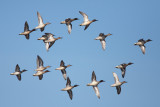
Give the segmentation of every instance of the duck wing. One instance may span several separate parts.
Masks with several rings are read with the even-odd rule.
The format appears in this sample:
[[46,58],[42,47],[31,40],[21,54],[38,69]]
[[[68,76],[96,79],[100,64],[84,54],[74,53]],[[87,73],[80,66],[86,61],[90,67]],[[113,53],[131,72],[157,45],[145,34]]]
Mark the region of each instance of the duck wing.
[[71,82],[69,78],[70,77],[67,77],[67,81],[66,86],[71,86]]
[[142,53],[145,54],[145,46],[143,45],[141,46],[140,46]]
[[29,34],[27,34],[26,36],[25,34],[26,39],[29,39]]
[[93,86],[93,88],[95,92],[97,97],[100,99],[100,95],[99,90],[97,86]]
[[63,60],[61,60],[60,65],[61,66],[65,66],[65,64]]
[[115,83],[119,82],[119,79],[116,73],[114,72],[113,71],[113,75],[114,77]]
[[80,11],[78,12],[83,16],[84,20],[84,22],[88,22],[89,21],[88,16],[88,15]]
[[43,66],[43,61],[39,55],[37,55],[37,68],[40,68],[38,67]]
[[106,46],[106,42],[104,38],[103,40],[100,40],[102,47],[103,50],[105,50]]
[[69,90],[67,91],[71,100],[72,100],[73,95],[72,90]]
[[41,28],[40,27],[41,32],[45,30],[44,29],[45,27]]
[[24,27],[24,31],[29,31],[29,26],[26,20]]
[[121,68],[122,77],[124,78],[126,70],[126,68]]
[[72,24],[71,23],[67,25],[69,35],[71,32],[72,28]]
[[89,26],[91,24],[89,24],[85,26],[84,30],[86,30]]
[[121,86],[116,86],[117,94],[120,94],[121,90]]
[[[39,12],[37,12],[38,21],[39,25],[43,25],[43,21],[42,17],[41,17]],[[43,28],[43,30],[44,30],[44,29]]]
[[19,75],[16,75],[18,80],[21,81],[21,74],[17,74]]
[[44,75],[40,75],[38,76],[40,81],[41,79],[42,81],[43,76]]
[[54,41],[55,42],[50,42],[49,47],[49,48],[56,42]]
[[67,79],[66,74],[66,70],[64,69],[65,70],[61,70],[63,77],[65,80]]
[[91,79],[92,81],[96,81],[96,76],[94,70],[92,73],[92,78]]
[[15,70],[15,72],[20,72],[20,68],[18,64],[17,63]]

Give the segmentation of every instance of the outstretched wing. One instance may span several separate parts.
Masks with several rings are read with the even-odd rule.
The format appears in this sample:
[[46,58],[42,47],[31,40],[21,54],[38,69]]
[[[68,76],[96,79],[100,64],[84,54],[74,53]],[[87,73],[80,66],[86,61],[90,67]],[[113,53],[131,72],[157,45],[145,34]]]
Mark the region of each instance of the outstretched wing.
[[39,25],[43,25],[43,21],[42,17],[41,17],[39,12],[37,12],[38,21]]
[[67,25],[69,35],[71,32],[72,28],[72,24],[71,23]]
[[121,90],[121,86],[116,86],[117,94],[120,94]]
[[67,79],[66,74],[66,70],[64,69],[65,70],[61,70],[63,77],[65,80]]
[[84,30],[86,30],[88,28],[90,24],[86,25]]
[[113,71],[113,75],[114,77],[115,83],[119,82],[119,79],[116,73],[114,72]]
[[142,53],[145,54],[145,46],[143,45],[144,46],[140,46]]
[[18,64],[17,63],[15,70],[15,72],[20,72],[20,68]]
[[61,66],[65,66],[65,64],[63,60],[61,60],[60,65]]
[[24,31],[29,31],[29,26],[26,20],[24,27]]
[[96,81],[96,76],[94,70],[92,73],[92,78],[91,79],[92,81]]
[[106,42],[103,38],[103,40],[100,40],[102,47],[103,50],[105,50],[106,46]]
[[67,91],[71,100],[72,100],[73,94],[72,95],[72,90],[69,90]]
[[44,75],[40,75],[38,76],[40,81],[41,79],[42,81],[43,76]]
[[18,80],[21,81],[21,74],[17,74],[19,75],[16,75]]
[[71,82],[69,78],[70,77],[67,77],[67,81],[66,86],[71,86]]
[[40,68],[38,67],[43,66],[43,61],[39,55],[37,55],[37,68]]
[[84,13],[80,11],[78,12],[83,16],[84,20],[84,22],[90,21],[89,20],[87,14]]
[[93,88],[95,92],[97,97],[100,99],[100,95],[99,90],[97,86],[93,86]]

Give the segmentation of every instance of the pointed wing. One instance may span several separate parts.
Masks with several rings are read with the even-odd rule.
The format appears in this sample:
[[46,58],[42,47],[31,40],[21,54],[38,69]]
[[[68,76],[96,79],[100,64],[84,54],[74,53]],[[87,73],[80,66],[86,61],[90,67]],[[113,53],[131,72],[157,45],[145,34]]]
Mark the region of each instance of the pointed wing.
[[64,69],[65,70],[61,70],[63,77],[65,80],[67,79],[66,74],[66,70]]
[[44,75],[40,75],[38,76],[40,81],[41,79],[42,81],[43,76]]
[[30,40],[29,39],[29,34],[25,35],[26,39]]
[[65,66],[65,64],[63,60],[61,60],[60,65],[61,66]]
[[86,25],[84,30],[86,30],[88,28],[90,24]]
[[39,57],[41,56],[37,55],[37,68],[40,68],[38,67],[43,66],[43,60]]
[[97,97],[100,98],[100,95],[99,90],[97,86],[93,86],[93,88],[95,92]]
[[29,31],[29,27],[27,22],[26,20],[24,27],[24,31]]
[[144,46],[140,46],[142,53],[145,54],[145,46],[143,45]]
[[105,50],[106,46],[106,42],[103,38],[103,40],[100,40],[102,47],[103,50]]
[[72,24],[71,23],[67,25],[69,35],[71,32],[72,28]]
[[17,63],[15,70],[15,72],[20,72],[20,68],[18,64]]
[[39,12],[37,12],[38,21],[39,25],[43,25],[43,21],[42,17],[41,17]]
[[66,86],[71,86],[71,82],[69,78],[70,77],[67,77],[67,81]]
[[51,47],[55,42],[54,40],[54,42],[50,42],[49,47],[50,49]]
[[44,42],[45,44],[46,49],[48,52],[49,48],[49,43],[48,42]]
[[73,94],[72,95],[72,90],[69,90],[67,91],[71,100],[72,100]]
[[18,80],[21,81],[21,74],[17,75],[16,75]]
[[114,77],[115,83],[119,82],[119,79],[116,73],[114,72],[113,71],[113,75]]
[[96,81],[96,76],[94,70],[92,73],[92,78],[91,79],[92,81]]
[[116,86],[117,94],[120,94],[121,90],[121,86]]
[[80,11],[78,12],[83,16],[84,20],[84,22],[90,21],[89,20],[87,14],[84,13]]
[[125,68],[121,68],[122,77],[124,78],[126,70]]
[[44,27],[39,29],[42,31],[40,32],[44,31]]

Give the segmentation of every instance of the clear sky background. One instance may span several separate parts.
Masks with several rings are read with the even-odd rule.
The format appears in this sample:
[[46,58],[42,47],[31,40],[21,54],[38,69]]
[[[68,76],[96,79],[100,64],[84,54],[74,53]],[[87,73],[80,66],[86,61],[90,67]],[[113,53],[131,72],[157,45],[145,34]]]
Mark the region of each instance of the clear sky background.
[[[160,0],[42,0],[44,1],[36,0],[3,0],[0,4],[0,12],[1,14],[0,19],[1,24],[0,29],[1,40],[0,45],[1,50],[0,55],[1,72],[0,79],[0,107],[79,107],[85,107],[89,106],[96,107],[142,107],[160,106],[159,99],[160,94],[159,90],[160,86],[159,79],[160,72],[159,68],[160,64]],[[67,92],[59,91],[66,86],[66,82],[62,76],[61,71],[56,71],[55,68],[59,67],[61,60],[64,60],[65,64],[71,64],[72,66],[66,69],[67,73],[71,80],[72,85],[79,84],[80,86],[73,89],[73,100],[70,100]],[[28,21],[30,29],[35,28],[38,24],[37,11],[40,13],[45,23],[48,22],[53,23],[45,27],[44,32],[36,31],[30,34],[30,40],[26,40],[23,35],[17,35],[23,31],[25,21]],[[38,77],[31,76],[35,73],[37,54],[44,60],[44,66],[48,65],[52,66],[49,73],[45,74],[43,80],[39,81]],[[52,33],[63,38],[62,40],[58,40],[48,52],[46,51],[44,43],[42,41],[38,41],[37,38],[41,37],[44,33]],[[100,99],[97,98],[92,87],[88,87],[85,85],[91,81],[91,76],[93,69],[95,72],[98,80],[104,79],[106,82],[99,84],[100,95]],[[109,86],[114,83],[112,72],[116,72],[119,77],[120,81],[126,81],[129,83],[122,85],[122,90],[120,95],[117,95],[116,88]],[[97,19],[98,21],[90,25],[88,29],[84,32],[84,27],[78,25],[83,22],[83,17],[79,14],[79,10],[85,13],[89,16],[89,20]],[[65,25],[59,23],[68,17],[73,18],[78,18],[81,19],[72,23],[73,27],[70,36]],[[111,36],[106,38],[106,49],[104,52],[99,41],[94,40],[100,33],[111,33]],[[139,47],[133,44],[142,38],[154,40],[146,44],[146,53],[144,56]],[[21,69],[26,69],[29,71],[22,73],[22,81],[17,80],[16,76],[11,76],[10,73],[14,72],[16,64],[19,64]],[[127,71],[124,80],[121,76],[121,71],[115,68],[118,64],[132,62],[135,64],[127,67]]]

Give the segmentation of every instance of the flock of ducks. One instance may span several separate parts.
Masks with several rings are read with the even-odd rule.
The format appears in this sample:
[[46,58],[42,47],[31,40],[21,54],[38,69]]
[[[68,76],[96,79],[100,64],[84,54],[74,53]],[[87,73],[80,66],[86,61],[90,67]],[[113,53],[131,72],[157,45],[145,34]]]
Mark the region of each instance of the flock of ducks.
[[[67,76],[66,69],[67,68],[73,65],[68,64],[70,65],[65,65],[64,61],[62,60],[61,59],[60,66],[54,70],[61,70],[62,74],[64,79],[67,80],[66,87],[61,90],[63,91],[67,91],[71,100],[72,100],[73,96],[72,91],[73,88],[78,86],[80,85],[75,85],[71,86],[71,82],[69,77]],[[43,32],[46,26],[52,23],[47,22],[44,25],[43,20],[39,12],[37,12],[38,22],[39,25],[33,29],[31,30],[29,30],[29,26],[26,20],[24,27],[24,32],[23,32],[18,35],[25,35],[26,39],[28,40],[30,36],[30,33],[39,29]],[[44,74],[51,71],[45,69],[52,67],[50,66],[44,66],[42,58],[38,55],[37,56],[37,62],[36,60],[37,65],[37,69],[34,70],[37,71],[33,76],[38,76],[40,81],[41,80],[42,80]],[[36,40],[43,40],[44,43],[47,51],[49,50],[57,40],[62,39],[62,37],[55,38],[53,34],[49,33],[46,33]],[[99,83],[106,82],[103,80],[97,81],[95,72],[94,71],[92,72],[91,83],[88,83],[87,86],[92,86],[95,92],[97,97],[100,98],[100,95],[98,87]],[[121,82],[120,82],[118,77],[116,73],[114,71],[113,74],[113,78],[114,76],[115,83],[110,86],[112,87],[116,87],[117,93],[118,94],[122,93],[121,92],[121,85],[128,82],[125,81]],[[88,15],[80,11],[78,12],[83,16],[84,22],[79,26],[85,26],[84,30],[86,30],[92,22],[98,21],[96,19],[90,20],[88,19]],[[102,47],[102,48],[104,51],[106,47],[106,43],[105,38],[111,35],[113,35],[109,33],[105,35],[104,33],[100,33],[98,37],[95,38],[95,40],[100,40]],[[72,18],[74,19],[68,18],[63,21],[59,24],[66,24],[66,25],[68,29],[68,33],[71,34],[72,26],[71,22],[72,22],[76,20],[80,20],[77,18]],[[141,49],[142,53],[145,54],[145,46],[144,44],[152,40],[149,39],[147,40],[140,39],[139,41],[133,45],[138,45]],[[125,76],[126,71],[126,67],[133,64],[134,63],[129,62],[128,64],[124,63],[117,66],[115,68],[121,69],[122,74],[122,78],[126,77]],[[17,63],[14,74],[13,72],[11,75],[16,75],[19,81],[21,81],[21,74],[28,70],[20,70],[20,68],[18,64]]]

